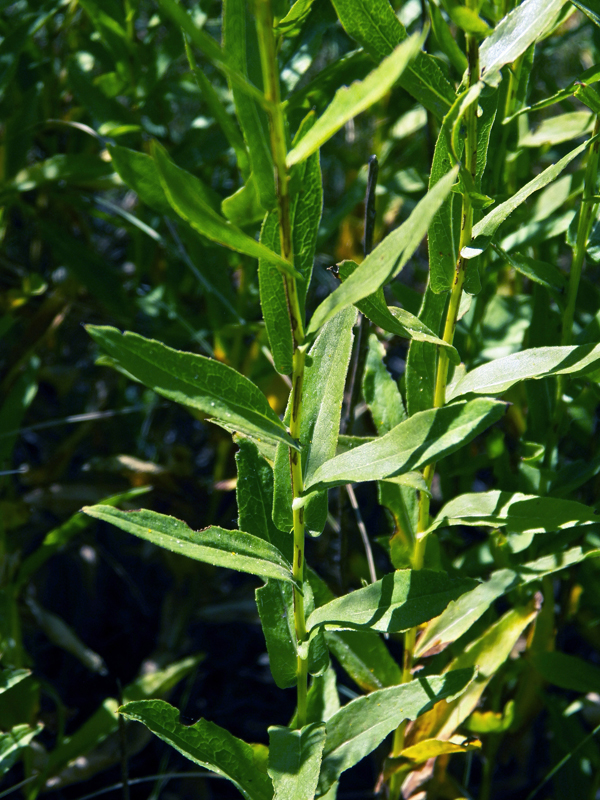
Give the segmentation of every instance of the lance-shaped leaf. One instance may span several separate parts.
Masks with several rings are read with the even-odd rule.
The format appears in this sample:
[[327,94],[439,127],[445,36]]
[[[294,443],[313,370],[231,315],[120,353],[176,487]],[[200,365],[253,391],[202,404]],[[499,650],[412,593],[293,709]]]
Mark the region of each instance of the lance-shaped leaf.
[[299,730],[291,730],[287,727],[273,726],[269,728],[269,749],[268,772],[273,782],[275,793],[275,800],[313,800],[316,792],[326,734],[325,724],[320,722],[307,725]]
[[160,738],[172,746],[188,759],[224,777],[233,783],[247,800],[270,800],[273,796],[273,787],[270,779],[264,771],[251,746],[212,722],[202,719],[190,726],[183,725],[180,721],[179,711],[168,703],[161,700],[149,700],[126,703],[119,711],[127,718],[141,722]]
[[576,501],[550,497],[543,497],[494,490],[487,492],[463,494],[448,502],[442,509],[427,532],[446,526],[463,525],[478,527],[506,527],[509,532],[528,532],[533,533],[552,532],[578,525],[589,524],[600,521],[600,517],[594,509]]
[[442,614],[428,624],[416,644],[415,653],[416,658],[437,653],[462,636],[484,614],[494,601],[516,587],[525,585],[548,575],[579,563],[586,558],[598,555],[598,551],[584,552],[581,547],[574,547],[567,551],[543,557],[511,569],[504,569],[493,572],[489,579],[449,604]]
[[486,363],[468,373],[453,387],[448,399],[471,393],[482,394],[500,394],[521,380],[546,378],[552,375],[581,373],[597,364],[600,359],[600,344],[588,344],[576,346],[564,346],[532,348]]
[[554,22],[566,0],[525,0],[521,4],[501,20],[489,37],[485,39],[480,48],[480,66],[482,76],[485,80],[489,79],[505,65],[514,62],[532,44],[541,37]]
[[542,675],[545,680],[554,685],[567,690],[579,692],[585,694],[597,691],[600,681],[600,668],[593,664],[579,657],[560,652],[530,652],[529,659],[537,671]]
[[111,145],[108,149],[115,169],[126,184],[135,191],[141,201],[160,213],[167,216],[176,216],[175,212],[168,200],[160,181],[158,169],[154,160],[147,154],[117,145]]
[[368,341],[368,348],[363,376],[362,387],[364,399],[369,409],[378,434],[385,434],[406,419],[406,414],[401,395],[396,382],[387,370],[384,360],[385,350],[375,334],[370,334]]
[[586,142],[574,149],[555,164],[551,165],[524,186],[514,195],[491,211],[473,227],[472,242],[462,250],[463,257],[468,259],[480,255],[488,246],[497,230],[513,211],[526,200],[529,196],[543,188],[556,179],[561,172],[597,138],[593,137]]
[[457,177],[458,168],[454,168],[432,188],[417,205],[409,217],[402,225],[387,236],[365,259],[347,280],[318,306],[308,326],[307,335],[315,335],[323,324],[341,309],[375,293],[379,288],[398,274],[412,256],[422,240],[435,213],[449,193]]
[[9,669],[5,668],[0,673],[0,694],[6,691],[24,679],[31,675],[31,671],[27,669]]
[[191,224],[194,229],[208,238],[235,251],[240,252],[255,258],[263,258],[285,272],[296,277],[301,277],[288,262],[229,222],[212,208],[208,202],[207,189],[197,177],[182,169],[172,162],[164,148],[158,142],[153,142],[152,151],[158,170],[162,187],[170,204],[181,217]]
[[233,531],[214,526],[195,532],[182,521],[172,517],[148,510],[124,511],[108,506],[97,505],[85,507],[81,510],[96,518],[112,524],[147,541],[171,551],[199,561],[256,575],[263,578],[274,578],[292,582],[291,566],[277,549],[270,543],[242,531]]
[[441,408],[431,409],[417,413],[380,438],[333,458],[317,470],[305,487],[307,491],[348,483],[383,479],[418,469],[458,449],[499,419],[506,408],[504,404],[492,401],[473,400],[467,403],[461,402]]
[[[391,333],[402,337],[446,347],[450,361],[455,364],[460,363],[460,356],[453,346],[436,336],[418,317],[399,307],[387,306],[382,286],[375,293],[356,303],[360,311],[377,326]],[[339,275],[344,282],[359,266],[354,261],[346,260],[339,265]]]
[[600,64],[595,64],[583,72],[566,87],[559,91],[549,97],[543,99],[531,106],[526,106],[520,109],[517,113],[503,121],[503,124],[508,124],[511,120],[517,116],[527,112],[540,110],[567,99],[575,94],[582,85],[587,85],[600,81]]
[[262,392],[248,379],[233,369],[217,361],[198,355],[175,350],[155,340],[147,339],[133,332],[120,333],[117,329],[107,326],[87,326],[87,330],[97,343],[124,369],[134,378],[166,398],[213,416],[234,428],[255,437],[280,440],[293,447],[298,447],[287,433],[283,424],[271,408]]
[[[388,0],[333,0],[333,4],[344,28],[372,57],[378,60],[390,54],[396,46],[406,38],[407,34],[405,28],[396,15]],[[408,69],[401,77],[399,82],[418,102],[440,119],[446,114],[454,99],[454,92],[436,59],[425,53],[420,52]]]
[[336,630],[371,629],[383,632],[400,632],[421,624],[439,615],[450,602],[475,586],[471,579],[451,579],[446,573],[429,570],[397,570],[374,583],[331,601],[315,610],[307,619],[307,631],[321,625]]
[[271,673],[277,686],[282,689],[294,686],[297,681],[297,644],[294,624],[292,587],[290,583],[277,580],[268,580],[266,584],[256,590],[255,597],[267,648]]
[[287,160],[288,168],[302,161],[316,151],[350,120],[357,116],[379,100],[388,92],[414,58],[424,42],[424,36],[415,34],[397,46],[393,52],[363,80],[354,83],[349,87],[343,87],[338,90],[329,106],[295,147],[288,153]]
[[426,676],[398,686],[386,688],[356,699],[344,706],[327,721],[327,734],[319,783],[319,794],[323,794],[332,786],[342,773],[353,766],[374,750],[403,720],[413,720],[444,699],[449,699],[462,693],[473,679],[474,670],[470,668],[448,672],[445,676]]
[[19,754],[19,751],[28,745],[35,736],[40,733],[43,728],[42,723],[32,727],[26,724],[13,726],[9,731],[0,734],[0,775],[4,775],[14,764]]
[[[410,344],[406,367],[405,383],[406,387],[406,403],[409,416],[432,407],[438,354],[437,348],[427,343],[413,341]],[[445,308],[448,301],[448,295],[444,293],[436,294],[431,287],[431,272],[419,312],[419,319],[433,331],[439,333],[443,330]]]

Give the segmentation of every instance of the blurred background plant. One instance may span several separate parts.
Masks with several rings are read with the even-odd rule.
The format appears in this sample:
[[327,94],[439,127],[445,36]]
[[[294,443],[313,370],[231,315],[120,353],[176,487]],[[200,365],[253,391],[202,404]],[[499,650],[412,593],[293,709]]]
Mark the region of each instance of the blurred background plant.
[[[157,741],[137,725],[118,732],[118,700],[162,696],[177,688],[177,703],[191,721],[202,714],[252,742],[266,742],[266,724],[286,724],[294,711],[293,691],[280,692],[272,682],[253,597],[256,581],[165,553],[77,513],[81,506],[103,501],[129,508],[144,504],[183,519],[193,528],[236,522],[234,449],[230,436],[115,372],[96,367],[96,350],[80,323],[107,323],[227,362],[257,382],[276,411],[284,412],[289,385],[273,368],[260,312],[255,260],[210,244],[179,219],[156,191],[133,174],[134,194],[115,169],[120,146],[146,154],[156,138],[176,163],[203,179],[215,209],[243,185],[245,144],[234,120],[232,96],[224,78],[207,60],[192,71],[180,32],[151,0],[23,0],[2,3],[0,58],[0,237],[0,648],[4,670],[0,675],[0,791],[24,780],[23,794],[77,798],[121,779],[125,735],[133,774],[141,776],[181,769],[182,759]],[[574,244],[585,164],[581,160],[514,214],[490,255],[481,288],[458,327],[455,344],[470,367],[527,347],[560,343],[561,295]],[[379,158],[375,241],[404,220],[425,192],[439,123],[399,86],[323,147],[324,209],[308,306],[312,309],[337,283],[327,268],[344,259],[362,260],[363,208],[369,155]],[[590,134],[594,115],[572,95],[579,76],[597,62],[600,34],[592,3],[566,4],[552,30],[507,70],[498,101],[507,125],[493,125],[487,193],[504,199]],[[514,661],[491,689],[491,704],[471,728],[491,731],[484,759],[470,753],[460,762],[461,780],[489,792],[496,755],[505,767],[493,797],[524,797],[558,760],[585,742],[554,779],[554,796],[594,795],[600,773],[600,751],[586,735],[600,714],[595,671],[575,684],[548,672],[532,671],[527,725],[515,726],[511,741],[501,736],[513,722],[503,694],[528,666]],[[559,471],[542,457],[550,417],[547,382],[522,383],[511,390],[508,418],[474,445],[471,459],[448,457],[433,488],[433,499],[494,487],[536,493],[549,484],[553,494],[597,503],[600,468],[597,434],[598,381],[596,376],[568,384],[569,433]],[[344,30],[329,2],[313,2],[293,25],[279,52],[289,117],[297,126],[309,109],[324,110],[338,85],[366,76],[374,61]],[[546,590],[557,595],[557,648],[598,664],[600,609],[597,561],[588,560]],[[310,543],[311,559],[333,588],[346,591],[370,576],[356,519],[337,493],[325,534]],[[393,2],[408,31],[433,23],[427,47],[455,88],[466,66],[455,2]],[[482,565],[502,564],[504,541],[447,529],[437,564],[460,564],[466,574],[478,575]],[[577,310],[576,344],[597,341],[600,328],[599,229],[592,229]],[[379,570],[390,569],[388,538],[397,522],[377,502],[376,490],[368,483],[356,490]],[[418,314],[428,272],[427,251],[423,245],[387,298]],[[402,385],[408,342],[382,333],[371,349],[385,353],[388,371]],[[369,796],[378,766],[368,762],[342,781],[340,796]],[[194,24],[219,40],[221,3],[188,4]],[[252,234],[258,231],[263,212],[239,197],[222,211]],[[341,664],[337,688],[346,699],[371,688],[355,665]],[[234,789],[197,779],[179,782],[178,795],[236,797]],[[485,1],[480,12],[492,27],[514,3]],[[518,112],[572,85],[555,106],[515,117]],[[376,433],[362,399],[353,433]],[[392,564],[402,563],[402,544],[397,535],[391,542]],[[388,648],[399,659],[400,637],[391,636]],[[157,778],[151,795],[156,798],[165,781]]]

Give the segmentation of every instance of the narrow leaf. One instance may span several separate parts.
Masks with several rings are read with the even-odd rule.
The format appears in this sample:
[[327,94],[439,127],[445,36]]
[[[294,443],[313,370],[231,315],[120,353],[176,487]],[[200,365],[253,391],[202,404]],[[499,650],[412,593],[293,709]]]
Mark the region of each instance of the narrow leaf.
[[318,791],[323,794],[333,785],[342,773],[353,766],[374,750],[404,719],[415,719],[442,700],[454,697],[464,691],[473,678],[474,672],[472,668],[449,672],[443,676],[426,676],[398,686],[386,688],[356,699],[344,706],[327,721],[327,734]]
[[453,580],[446,573],[427,570],[397,570],[375,583],[333,600],[315,610],[307,619],[307,631],[321,625],[336,630],[351,630],[368,628],[382,632],[401,632],[421,624],[439,615],[448,603],[473,587],[472,579]]
[[469,393],[486,394],[501,394],[516,383],[522,380],[546,378],[552,375],[580,373],[597,364],[600,359],[600,344],[531,348],[484,364],[468,373],[454,386],[448,396],[449,400]]
[[468,403],[462,402],[439,408],[419,412],[397,426],[387,434],[375,440],[336,457],[327,462],[315,472],[305,488],[309,490],[348,483],[383,479],[418,469],[458,449],[499,419],[505,411],[505,404],[491,401],[474,400]]
[[318,306],[308,326],[307,335],[315,335],[324,323],[343,308],[371,295],[400,272],[421,242],[435,213],[449,193],[458,173],[458,168],[454,168],[445,177],[438,181],[434,188],[417,204],[410,216],[402,225],[387,236],[365,259],[347,280]]
[[125,184],[135,191],[141,201],[160,213],[167,216],[174,216],[174,210],[168,200],[161,183],[156,163],[151,157],[144,153],[139,152],[117,145],[113,145],[108,148],[114,168],[123,180]]
[[391,55],[383,60],[363,81],[356,82],[349,87],[339,88],[330,105],[296,146],[288,153],[287,160],[288,168],[302,161],[315,152],[339,130],[344,124],[364,111],[383,97],[391,88],[413,59],[422,46],[424,39],[422,35],[415,34],[401,44],[397,46]]
[[325,723],[312,723],[299,730],[291,730],[285,727],[273,726],[269,728],[269,751],[268,772],[273,782],[275,793],[275,800],[313,800],[316,792],[326,734]]
[[214,526],[198,531],[191,530],[184,522],[172,517],[148,510],[124,511],[107,506],[97,505],[84,507],[83,511],[91,516],[112,524],[147,541],[171,551],[199,561],[256,575],[263,578],[275,578],[286,581],[292,581],[291,566],[277,549],[270,543],[242,531],[233,531]]
[[593,137],[586,142],[574,149],[555,164],[550,166],[520,189],[515,195],[496,207],[474,226],[472,240],[470,244],[463,249],[462,254],[465,258],[472,258],[482,253],[489,245],[495,233],[500,226],[516,208],[524,202],[530,195],[543,188],[557,178],[564,169],[594,141],[596,137]]
[[0,776],[5,774],[14,764],[19,754],[19,750],[29,745],[33,738],[40,733],[43,728],[43,724],[38,724],[33,728],[26,724],[13,726],[9,731],[0,734]]
[[[407,411],[410,417],[417,412],[429,409],[433,406],[433,399],[437,362],[437,348],[427,343],[417,342],[413,340],[410,344],[406,366],[406,395]],[[430,273],[419,313],[419,319],[434,332],[440,333],[443,328],[443,321],[448,295],[444,293],[436,294],[433,290],[431,284],[432,277]]]
[[179,215],[192,225],[199,233],[220,244],[255,258],[263,258],[289,274],[300,277],[290,264],[278,255],[230,223],[213,209],[206,200],[207,194],[206,189],[197,177],[175,165],[160,144],[153,142],[152,151],[159,173],[161,183],[168,201]]
[[255,597],[267,648],[271,673],[276,684],[279,688],[284,689],[296,685],[297,679],[297,646],[293,614],[293,599],[291,582],[275,580],[268,580],[265,585],[256,590]]
[[181,404],[204,412],[222,420],[232,427],[253,436],[283,441],[293,447],[297,447],[259,389],[249,380],[233,369],[217,361],[198,355],[174,350],[159,342],[128,332],[121,334],[117,329],[106,326],[87,326],[87,330],[97,343],[122,367],[132,376],[161,395]]
[[398,386],[388,371],[383,360],[385,351],[375,334],[370,334],[368,342],[368,348],[362,384],[363,395],[378,433],[382,435],[388,432],[406,418],[406,414]]
[[271,781],[262,769],[250,745],[234,736],[226,730],[211,722],[201,719],[191,726],[183,725],[179,720],[179,711],[163,700],[148,700],[128,703],[119,710],[127,718],[141,722],[160,738],[172,746],[188,759],[230,780],[247,800],[271,800],[273,793]]

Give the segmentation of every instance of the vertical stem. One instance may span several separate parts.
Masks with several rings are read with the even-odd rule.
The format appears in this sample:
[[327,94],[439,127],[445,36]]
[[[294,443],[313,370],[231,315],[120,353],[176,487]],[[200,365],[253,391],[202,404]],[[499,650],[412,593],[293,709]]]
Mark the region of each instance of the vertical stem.
[[[281,105],[280,90],[275,38],[273,32],[273,18],[270,0],[256,0],[255,5],[257,29],[265,96],[267,105],[279,218],[281,255],[293,266],[294,260],[290,211],[289,178],[286,163],[287,148],[284,118]],[[287,275],[282,275],[294,348],[291,399],[290,436],[299,442],[302,406],[302,392],[305,362],[305,352],[303,348],[304,330],[295,278]],[[306,637],[305,610],[302,589],[304,578],[304,509],[293,504],[293,575],[297,584],[293,591],[294,617],[295,631],[298,643],[303,642]],[[297,670],[298,727],[306,725],[307,671],[307,661],[298,655]],[[303,492],[302,460],[300,452],[290,448],[289,453],[293,501],[299,499]]]
[[[460,252],[470,243],[473,224],[473,209],[470,196],[466,192],[463,196],[461,231],[458,259],[442,339],[452,345],[456,326],[467,264]],[[466,111],[465,167],[474,181],[476,176],[477,162],[477,103],[473,103]],[[417,535],[412,560],[412,568],[416,570],[423,568],[426,540],[422,535],[429,525],[429,515],[430,499],[429,494],[422,492],[419,496]],[[438,353],[438,357],[433,407],[442,407],[445,403],[446,388],[449,362],[445,347]],[[403,671],[403,683],[411,680],[417,629],[413,628],[406,632],[404,642]],[[469,68],[469,87],[475,85],[479,79],[479,53],[477,41],[473,35],[467,35],[467,53]],[[395,731],[392,756],[398,756],[403,748],[406,723],[402,723]],[[431,487],[436,464],[429,464],[425,469],[423,474],[428,487]],[[393,800],[399,796],[401,787],[393,775],[390,784],[390,795]],[[467,0],[467,6],[473,7],[473,0]]]

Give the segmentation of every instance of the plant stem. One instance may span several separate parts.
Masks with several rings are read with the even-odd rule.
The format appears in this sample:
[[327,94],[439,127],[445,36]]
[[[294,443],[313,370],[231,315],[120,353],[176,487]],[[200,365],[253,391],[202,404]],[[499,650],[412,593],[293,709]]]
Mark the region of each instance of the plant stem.
[[[454,279],[444,327],[443,340],[452,345],[457,322],[467,264],[461,253],[464,247],[470,243],[473,224],[473,208],[469,194],[463,194],[460,244]],[[417,570],[423,568],[426,540],[422,535],[429,525],[430,494],[421,491],[419,498],[417,533],[412,559],[412,569]],[[477,103],[475,102],[466,110],[465,168],[475,181],[477,165]],[[449,362],[445,347],[438,356],[433,406],[437,408],[445,405],[445,400]],[[403,673],[402,682],[411,681],[417,629],[413,628],[406,632],[404,640]],[[475,85],[479,79],[479,53],[477,41],[473,35],[467,35],[467,52],[469,67],[469,87]],[[392,756],[398,756],[403,749],[406,724],[404,721],[395,731]],[[432,463],[425,468],[423,475],[428,487],[431,488],[436,465]],[[393,800],[398,797],[401,788],[393,775],[390,784],[390,795]],[[471,7],[473,2],[468,0],[467,5]]]
[[[281,254],[293,267],[294,259],[290,211],[289,178],[286,163],[287,148],[284,118],[282,110],[272,11],[270,0],[256,0],[255,6],[258,37],[265,95],[268,110],[272,157],[273,157],[279,220]],[[282,275],[294,348],[291,399],[290,436],[299,442],[302,405],[302,395],[305,361],[305,351],[302,346],[304,339],[304,328],[299,302],[296,280],[293,276]],[[294,620],[297,643],[303,642],[306,637],[305,613],[302,589],[304,578],[304,508],[293,508],[293,576],[297,584],[293,591]],[[307,661],[298,654],[297,667],[297,723],[300,728],[306,725]],[[303,492],[302,460],[299,451],[290,448],[289,453],[293,501],[299,499]]]

